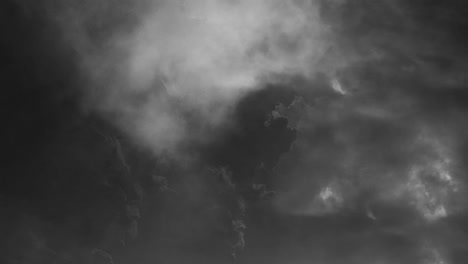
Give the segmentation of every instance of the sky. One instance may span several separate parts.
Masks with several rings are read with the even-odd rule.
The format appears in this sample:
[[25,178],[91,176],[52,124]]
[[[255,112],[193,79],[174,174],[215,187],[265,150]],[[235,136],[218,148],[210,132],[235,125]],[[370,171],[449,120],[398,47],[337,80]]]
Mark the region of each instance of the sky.
[[4,164],[0,179],[0,261],[6,263],[240,263],[392,264],[397,263],[448,264],[465,263],[468,257],[467,196],[468,110],[466,31],[468,23],[463,11],[468,7],[463,1],[337,0],[153,0],[43,1],[7,0],[0,4],[0,25],[4,34],[0,40],[3,125],[1,131]]

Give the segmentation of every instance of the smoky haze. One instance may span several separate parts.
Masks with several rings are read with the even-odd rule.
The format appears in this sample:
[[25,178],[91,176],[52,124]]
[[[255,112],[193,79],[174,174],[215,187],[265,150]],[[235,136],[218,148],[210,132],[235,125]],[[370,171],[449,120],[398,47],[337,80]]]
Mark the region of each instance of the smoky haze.
[[467,89],[467,24],[464,1],[336,0],[135,0],[46,0],[42,1],[6,0],[0,9],[1,27],[6,33],[0,43],[4,59],[2,112],[5,128],[1,131],[6,163],[0,186],[0,261],[7,263],[277,263],[452,264],[465,263],[468,258],[466,183],[468,93]]

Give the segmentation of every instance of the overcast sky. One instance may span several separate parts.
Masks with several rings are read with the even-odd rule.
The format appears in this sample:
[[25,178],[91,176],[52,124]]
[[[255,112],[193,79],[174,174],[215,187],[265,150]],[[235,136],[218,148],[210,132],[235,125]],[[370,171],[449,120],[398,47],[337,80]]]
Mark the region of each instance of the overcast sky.
[[386,264],[401,263],[444,264],[465,263],[468,258],[467,200],[468,112],[467,37],[468,23],[464,1],[336,0],[154,0],[42,1],[6,0],[0,6],[1,87],[3,170],[0,177],[0,260],[10,263],[232,263],[337,263]]

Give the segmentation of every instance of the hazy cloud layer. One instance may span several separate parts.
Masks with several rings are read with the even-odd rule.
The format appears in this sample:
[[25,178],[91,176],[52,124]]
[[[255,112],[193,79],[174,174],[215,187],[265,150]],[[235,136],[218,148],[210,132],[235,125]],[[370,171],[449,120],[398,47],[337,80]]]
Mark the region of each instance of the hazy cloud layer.
[[[285,213],[315,218],[352,217],[361,214],[363,223],[376,224],[377,230],[368,230],[372,234],[393,234],[416,246],[410,253],[404,253],[399,261],[426,263],[460,263],[466,247],[466,232],[457,222],[466,218],[466,146],[467,138],[465,134],[467,107],[466,52],[460,45],[461,40],[451,27],[452,19],[458,15],[455,3],[451,8],[431,5],[414,7],[394,0],[375,4],[365,1],[344,4],[347,8],[329,9],[327,18],[336,30],[343,30],[339,44],[342,49],[361,56],[361,60],[339,70],[329,84],[340,96],[317,96],[303,91],[304,98],[291,105],[278,107],[279,115],[287,117],[297,129],[297,137],[290,152],[284,155],[277,166],[276,187],[282,189],[275,202],[276,208]],[[443,11],[453,16],[434,15],[434,19],[425,20],[423,14]],[[415,252],[426,257],[404,260],[403,255],[409,256]],[[353,8],[366,11],[353,13]],[[364,256],[356,253],[357,258]]]
[[[245,226],[245,250],[238,260],[243,263],[386,263],[456,264],[466,262],[468,248],[466,180],[468,149],[467,124],[468,100],[466,69],[466,4],[456,1],[420,1],[324,0],[316,1],[244,0],[156,1],[104,0],[31,2],[7,0],[0,17],[10,38],[0,43],[5,51],[8,76],[1,76],[12,84],[5,103],[7,128],[3,138],[10,158],[3,187],[1,208],[7,217],[2,220],[2,232],[14,242],[2,242],[9,260],[49,258],[66,263],[87,263],[82,259],[98,253],[93,247],[107,247],[118,263],[153,263],[155,259],[169,263],[227,263],[232,245],[240,234],[226,234],[234,219]],[[188,167],[181,156],[199,159]],[[165,149],[180,155],[157,155]],[[257,202],[252,196],[274,197]],[[115,130],[100,118],[118,127],[125,135]],[[85,111],[75,110],[76,100]],[[221,191],[226,182],[228,196]],[[91,113],[85,119],[81,112]]]

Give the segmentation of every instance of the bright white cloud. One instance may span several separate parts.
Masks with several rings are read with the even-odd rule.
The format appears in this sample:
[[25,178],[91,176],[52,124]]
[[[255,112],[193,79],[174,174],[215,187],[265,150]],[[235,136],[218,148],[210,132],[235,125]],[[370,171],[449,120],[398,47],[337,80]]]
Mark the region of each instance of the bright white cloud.
[[[119,32],[104,40],[104,49],[95,49],[93,42],[83,29],[88,21],[100,16],[90,11],[78,12],[74,19],[67,13],[65,28],[74,45],[78,47],[85,70],[91,80],[91,97],[99,97],[90,106],[112,116],[122,128],[137,138],[142,144],[149,145],[156,151],[175,148],[181,143],[207,139],[206,134],[225,121],[230,109],[244,92],[256,89],[272,74],[308,76],[318,71],[317,64],[323,59],[330,42],[328,29],[321,20],[317,0],[260,0],[256,1],[242,0],[210,0],[188,1],[155,0],[146,2],[144,12],[134,12],[138,17],[136,25],[130,30]],[[193,118],[200,123],[196,128],[189,124]],[[320,71],[327,71],[322,63]],[[104,3],[111,0],[103,0],[98,3]]]

